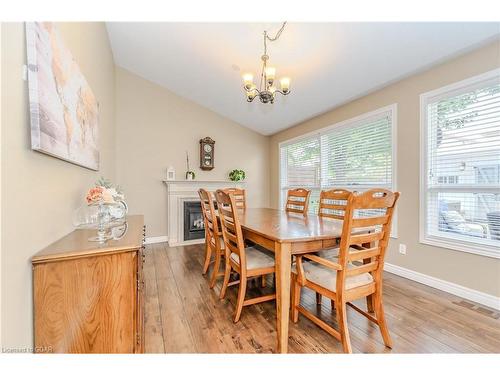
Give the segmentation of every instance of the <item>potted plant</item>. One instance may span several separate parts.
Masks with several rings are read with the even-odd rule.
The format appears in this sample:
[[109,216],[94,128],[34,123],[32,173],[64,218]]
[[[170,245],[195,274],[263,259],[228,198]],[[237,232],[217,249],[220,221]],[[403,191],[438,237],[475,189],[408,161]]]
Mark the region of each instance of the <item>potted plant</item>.
[[238,169],[234,169],[229,173],[229,177],[231,181],[243,181],[245,178],[245,171]]

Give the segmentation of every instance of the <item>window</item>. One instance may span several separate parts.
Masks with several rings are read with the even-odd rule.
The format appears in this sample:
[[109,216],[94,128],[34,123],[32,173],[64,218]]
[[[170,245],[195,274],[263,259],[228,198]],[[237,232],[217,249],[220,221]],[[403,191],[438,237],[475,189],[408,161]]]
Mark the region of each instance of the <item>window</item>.
[[319,202],[319,194],[322,189],[343,188],[350,190],[362,191],[375,187],[380,187],[395,190],[395,166],[394,161],[395,149],[394,142],[395,136],[396,104],[323,129],[318,132],[285,142],[280,144],[280,207],[284,206],[288,189],[303,187],[312,190],[310,200],[309,211],[317,214]]
[[424,243],[500,258],[500,68],[491,72],[421,95],[421,197],[420,220],[420,240]]

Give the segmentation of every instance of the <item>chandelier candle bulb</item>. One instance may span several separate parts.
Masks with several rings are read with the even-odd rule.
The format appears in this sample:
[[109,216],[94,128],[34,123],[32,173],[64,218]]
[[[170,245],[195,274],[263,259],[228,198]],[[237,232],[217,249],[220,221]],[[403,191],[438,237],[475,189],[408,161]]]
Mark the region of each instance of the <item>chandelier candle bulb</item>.
[[252,90],[247,91],[247,101],[251,102],[255,97],[256,95],[256,91],[251,89]]
[[290,85],[290,78],[286,77],[282,77],[280,81],[281,90],[285,93],[289,91]]
[[247,73],[243,75],[243,79],[245,87],[248,91],[253,85],[253,75],[249,73]]
[[265,73],[267,81],[269,85],[273,85],[272,84],[275,78],[276,70],[274,67],[266,67],[265,69]]

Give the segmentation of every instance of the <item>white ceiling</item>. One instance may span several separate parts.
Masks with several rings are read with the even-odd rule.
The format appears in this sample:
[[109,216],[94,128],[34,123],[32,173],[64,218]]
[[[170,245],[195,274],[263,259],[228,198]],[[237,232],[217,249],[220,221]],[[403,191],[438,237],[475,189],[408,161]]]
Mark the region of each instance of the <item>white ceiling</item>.
[[252,103],[247,103],[242,87],[241,75],[245,72],[261,73],[262,33],[265,28],[273,35],[279,28],[279,23],[121,23],[106,23],[116,64],[243,125],[265,135],[273,134],[425,68],[471,49],[500,36],[500,23],[288,23],[279,41],[268,43],[269,65],[276,67],[278,77],[287,76],[291,78],[291,95],[277,99],[273,105],[260,103],[257,99]]

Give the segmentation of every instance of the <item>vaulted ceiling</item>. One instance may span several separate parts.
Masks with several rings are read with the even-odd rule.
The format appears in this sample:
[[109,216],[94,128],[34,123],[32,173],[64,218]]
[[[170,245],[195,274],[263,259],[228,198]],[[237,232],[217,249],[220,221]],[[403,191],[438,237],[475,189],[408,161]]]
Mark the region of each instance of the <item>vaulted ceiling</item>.
[[288,23],[279,41],[268,44],[269,64],[276,67],[278,77],[287,76],[291,78],[291,94],[286,97],[279,96],[273,105],[257,102],[247,103],[242,87],[241,74],[252,71],[257,77],[261,70],[262,38],[263,29],[273,34],[281,27],[279,23],[120,23],[106,23],[116,64],[136,74],[260,133],[267,135],[275,133],[405,77],[469,50],[500,36],[500,23]]

